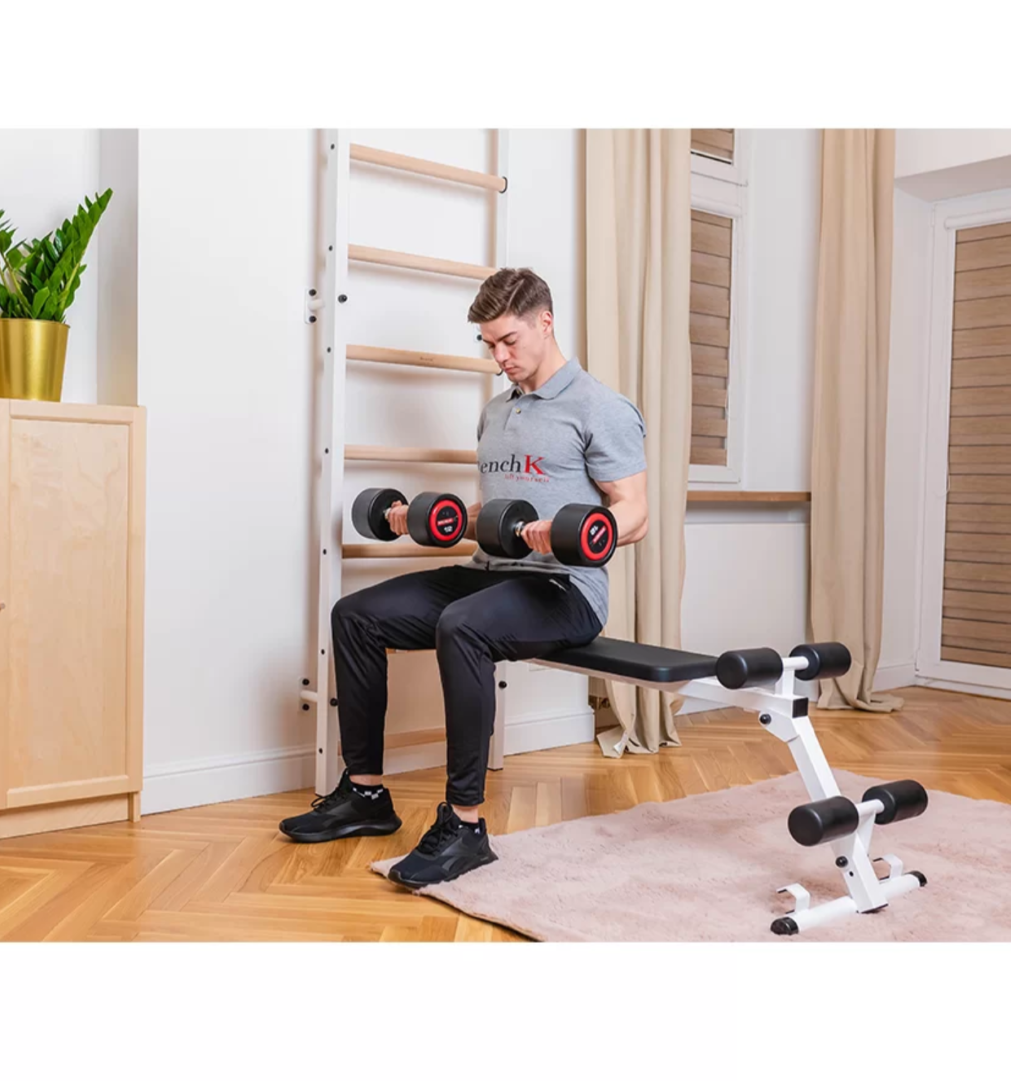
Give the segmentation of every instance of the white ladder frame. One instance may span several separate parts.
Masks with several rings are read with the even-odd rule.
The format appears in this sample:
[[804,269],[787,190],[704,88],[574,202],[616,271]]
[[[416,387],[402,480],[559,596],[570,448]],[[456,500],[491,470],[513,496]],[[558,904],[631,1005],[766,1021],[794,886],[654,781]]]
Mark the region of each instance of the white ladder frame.
[[[331,660],[331,609],[341,595],[344,505],[345,397],[347,346],[346,305],[350,300],[348,256],[351,137],[346,129],[324,129],[317,133],[319,164],[317,179],[316,281],[305,308],[315,316],[314,358],[321,371],[318,398],[318,472],[315,496],[317,547],[318,602],[316,640],[315,689],[304,679],[300,698],[304,705],[315,708],[316,730],[315,792],[322,795],[335,789],[344,766],[340,756],[334,667]],[[508,266],[509,130],[496,129],[496,173],[507,180],[505,191],[496,194],[494,266]],[[496,685],[506,681],[504,664],[496,665]],[[504,695],[497,689],[498,715],[504,715]],[[501,754],[495,767],[501,769]]]

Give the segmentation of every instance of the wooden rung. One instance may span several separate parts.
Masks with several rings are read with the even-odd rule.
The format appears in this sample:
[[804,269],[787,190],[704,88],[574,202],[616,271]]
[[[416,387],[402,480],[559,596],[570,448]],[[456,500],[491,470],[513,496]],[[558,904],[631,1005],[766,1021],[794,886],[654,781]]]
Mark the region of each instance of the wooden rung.
[[366,247],[358,245],[348,245],[348,258],[356,261],[408,269],[426,271],[482,281],[496,273],[496,268],[435,258],[413,254]]
[[385,749],[392,749],[422,745],[441,742],[447,738],[445,728],[428,729],[399,733],[386,733],[383,741]]
[[350,160],[382,166],[408,172],[447,180],[504,194],[507,187],[507,180],[502,177],[382,150],[357,144],[350,144]]
[[387,543],[376,543],[346,544],[342,546],[342,556],[346,559],[420,558],[452,558],[469,557],[477,550],[477,544],[472,541],[462,541],[449,548],[419,545],[401,538],[401,540]]
[[408,365],[439,369],[470,371],[495,375],[500,371],[495,361],[486,359],[357,345],[347,345],[346,358],[352,360],[402,365]]
[[713,490],[690,490],[687,494],[688,503],[753,503],[760,502],[764,503],[787,502],[810,502],[811,498],[810,492],[719,491]]
[[355,445],[346,445],[345,450],[345,460],[413,462],[463,464],[477,464],[477,451],[433,448],[407,448]]

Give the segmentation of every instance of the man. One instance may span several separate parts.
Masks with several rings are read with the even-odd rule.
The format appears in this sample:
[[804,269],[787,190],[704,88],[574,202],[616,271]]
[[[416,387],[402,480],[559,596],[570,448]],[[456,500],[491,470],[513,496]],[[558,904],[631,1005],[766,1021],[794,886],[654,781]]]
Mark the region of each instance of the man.
[[[584,372],[576,358],[566,360],[554,338],[552,298],[547,284],[530,270],[503,269],[484,281],[468,315],[512,386],[485,405],[477,429],[481,501],[513,497],[533,503],[540,517],[522,530],[532,554],[518,561],[478,551],[469,563],[402,575],[344,597],[333,607],[332,626],[342,751],[347,767],[335,791],[314,801],[310,812],[281,822],[279,829],[295,841],[311,842],[393,833],[402,825],[382,780],[384,723],[387,704],[387,649],[436,649],[444,696],[447,733],[447,790],[434,823],[415,849],[389,871],[391,880],[413,889],[453,878],[495,860],[480,811],[495,713],[494,663],[538,658],[561,648],[586,644],[606,625],[608,605],[607,569],[564,566],[553,557],[550,541],[551,518],[566,503],[607,504],[618,525],[618,545],[640,541],[648,529],[643,417],[633,403]],[[407,508],[398,503],[388,517],[394,532],[405,534]],[[474,540],[479,503],[469,507],[467,537]]]

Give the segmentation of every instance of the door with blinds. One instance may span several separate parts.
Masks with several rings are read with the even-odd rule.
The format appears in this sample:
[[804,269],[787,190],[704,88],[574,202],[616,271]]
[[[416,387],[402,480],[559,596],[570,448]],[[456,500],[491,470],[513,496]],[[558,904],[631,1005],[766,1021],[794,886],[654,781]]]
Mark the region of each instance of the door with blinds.
[[954,230],[953,298],[951,302],[951,351],[940,661],[1011,669],[1011,220]]

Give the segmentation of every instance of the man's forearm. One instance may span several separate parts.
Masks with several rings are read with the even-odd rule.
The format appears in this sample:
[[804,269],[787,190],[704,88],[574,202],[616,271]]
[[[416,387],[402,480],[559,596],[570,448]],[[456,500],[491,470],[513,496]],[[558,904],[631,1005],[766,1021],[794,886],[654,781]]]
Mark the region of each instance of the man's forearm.
[[611,504],[608,508],[615,519],[618,529],[618,546],[634,543],[640,540],[646,535],[648,528],[648,510],[645,505],[630,501],[619,501]]

